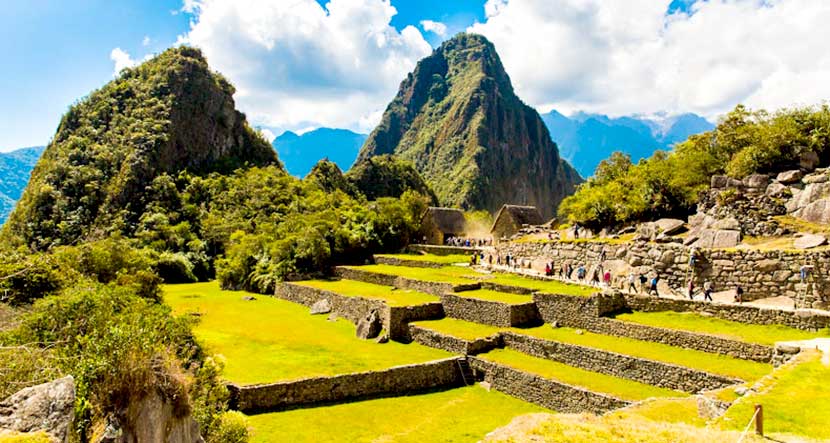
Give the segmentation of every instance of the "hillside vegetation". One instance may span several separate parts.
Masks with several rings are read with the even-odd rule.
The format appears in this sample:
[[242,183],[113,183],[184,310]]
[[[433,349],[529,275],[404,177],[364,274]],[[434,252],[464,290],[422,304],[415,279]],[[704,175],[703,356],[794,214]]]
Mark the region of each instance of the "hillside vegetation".
[[563,201],[559,208],[559,214],[570,221],[594,228],[623,225],[668,216],[685,216],[691,212],[698,200],[699,193],[708,187],[712,174],[727,174],[738,179],[754,173],[771,173],[797,168],[802,160],[817,160],[820,165],[830,164],[830,107],[786,109],[771,114],[763,110],[751,111],[740,105],[722,119],[714,130],[690,137],[687,141],[679,144],[670,152],[658,151],[651,157],[634,165],[627,155],[617,152],[598,166],[594,176],[578,188],[576,193]]

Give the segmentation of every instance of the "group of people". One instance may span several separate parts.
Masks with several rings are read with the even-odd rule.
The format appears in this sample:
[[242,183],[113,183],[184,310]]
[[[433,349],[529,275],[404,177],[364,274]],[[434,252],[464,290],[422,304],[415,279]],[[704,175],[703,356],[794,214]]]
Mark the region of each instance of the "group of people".
[[[575,267],[570,262],[565,262],[557,268],[553,261],[545,263],[545,276],[554,277],[558,274],[558,278],[565,280],[572,280],[597,286],[603,285],[610,288],[612,276],[610,270],[603,270],[602,264],[591,269],[590,278],[588,278],[588,270],[582,263]],[[576,275],[574,279],[574,271]]]
[[469,238],[455,237],[451,236],[446,238],[445,243],[446,246],[461,247],[477,247],[492,246],[492,239]]

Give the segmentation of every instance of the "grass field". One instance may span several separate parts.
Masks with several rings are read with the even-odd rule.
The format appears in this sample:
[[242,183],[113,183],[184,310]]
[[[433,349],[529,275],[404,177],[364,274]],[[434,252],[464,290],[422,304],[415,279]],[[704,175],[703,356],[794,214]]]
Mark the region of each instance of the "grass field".
[[389,306],[411,306],[441,301],[438,297],[421,292],[405,289],[399,289],[392,287],[351,280],[308,280],[304,281],[293,282],[296,284],[334,292],[346,296],[353,297],[357,296],[367,298],[377,299],[385,301]]
[[533,302],[532,296],[494,291],[485,289],[478,290],[466,291],[456,293],[457,296],[482,300],[499,302],[509,304],[524,304]]
[[392,342],[381,344],[356,338],[354,325],[346,320],[328,321],[326,316],[310,316],[306,307],[264,295],[255,295],[256,301],[241,300],[250,293],[220,290],[217,282],[175,285],[164,285],[164,298],[177,314],[198,313],[200,320],[195,329],[196,336],[207,347],[209,352],[223,355],[226,359],[225,378],[235,383],[251,384],[387,368],[392,366],[429,361],[450,356],[447,352],[419,345]]
[[664,344],[613,336],[597,334],[585,331],[580,334],[573,328],[555,328],[545,325],[539,327],[524,329],[513,329],[515,332],[554,341],[596,348],[612,352],[674,364],[718,374],[739,378],[748,381],[755,380],[762,377],[771,371],[772,365],[734,358],[727,356],[670,346]]
[[508,423],[514,416],[546,410],[495,391],[487,391],[477,385],[451,390],[412,396],[388,398],[329,406],[250,416],[250,423],[253,428],[253,443],[367,442],[414,443],[427,442],[475,442],[480,440],[489,432]]
[[584,370],[557,362],[532,356],[508,349],[496,349],[477,356],[483,359],[515,368],[527,372],[533,373],[546,378],[599,393],[604,393],[625,400],[637,401],[653,397],[684,397],[688,395],[680,392],[652,386],[629,380]]
[[378,254],[374,257],[384,257],[402,260],[409,260],[430,262],[433,263],[445,264],[470,263],[470,255],[456,254],[446,255],[424,254]]
[[445,319],[424,321],[409,323],[447,335],[466,340],[474,340],[491,336],[504,329],[502,328],[451,318],[443,318]]
[[629,322],[658,327],[715,335],[734,340],[771,346],[777,341],[786,341],[805,340],[822,337],[830,337],[830,329],[824,329],[818,332],[805,331],[781,325],[760,325],[748,324],[711,317],[707,317],[694,313],[681,313],[669,311],[662,312],[637,312],[617,315],[616,319]]
[[757,394],[752,394],[737,400],[724,416],[719,419],[717,424],[724,429],[741,429],[748,423],[754,412],[754,404],[762,404],[764,409],[764,427],[766,432],[794,434],[823,440],[830,439],[830,429],[827,425],[830,421],[830,386],[827,382],[830,377],[830,365],[821,361],[821,353],[813,351],[799,356],[798,364],[786,366],[774,372],[771,376],[764,379]]

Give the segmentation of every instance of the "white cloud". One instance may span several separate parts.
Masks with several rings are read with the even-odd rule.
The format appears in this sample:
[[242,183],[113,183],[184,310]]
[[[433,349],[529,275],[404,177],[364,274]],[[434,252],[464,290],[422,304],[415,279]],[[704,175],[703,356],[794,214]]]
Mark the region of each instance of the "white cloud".
[[399,32],[389,24],[396,11],[387,0],[331,0],[324,9],[314,0],[274,0],[265,2],[252,0],[187,0],[184,9],[195,13],[189,32],[179,40],[201,48],[212,67],[226,75],[237,88],[236,101],[255,124],[295,129],[316,126],[346,127],[367,132],[377,123],[377,116],[394,96],[400,82],[419,60],[431,52],[431,47],[415,27],[409,26]]
[[520,97],[543,111],[554,107],[561,110],[582,110],[615,114],[692,111],[711,117],[727,111],[739,102],[755,107],[775,108],[803,104],[814,104],[830,98],[830,51],[826,51],[826,42],[830,40],[830,2],[823,0],[716,0],[695,2],[689,13],[666,14],[670,0],[488,0],[485,6],[487,21],[472,26],[467,30],[485,35],[495,44]]
[[264,138],[270,143],[274,143],[273,142],[276,137],[276,136],[272,131],[267,128],[259,128],[259,131]]
[[439,36],[443,37],[446,36],[447,30],[447,26],[443,23],[431,20],[422,20],[420,23],[425,32],[432,32]]
[[135,66],[137,62],[131,58],[130,54],[123,50],[119,47],[117,47],[112,50],[110,54],[110,58],[114,63],[114,75],[118,75],[123,69]]
[[149,36],[145,35],[143,39],[142,40],[142,46],[146,47],[147,46],[151,43],[151,40]]

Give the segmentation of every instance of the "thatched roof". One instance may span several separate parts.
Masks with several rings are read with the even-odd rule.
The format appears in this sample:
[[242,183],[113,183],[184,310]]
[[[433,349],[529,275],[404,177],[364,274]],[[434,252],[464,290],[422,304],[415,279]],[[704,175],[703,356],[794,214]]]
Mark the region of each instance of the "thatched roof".
[[422,219],[431,218],[436,227],[443,233],[447,233],[460,234],[465,232],[466,222],[462,210],[442,207],[428,207]]
[[511,217],[518,226],[527,225],[540,225],[544,223],[544,221],[539,211],[536,207],[532,206],[503,205],[494,219],[493,229],[495,228],[497,223],[501,217],[506,216]]

